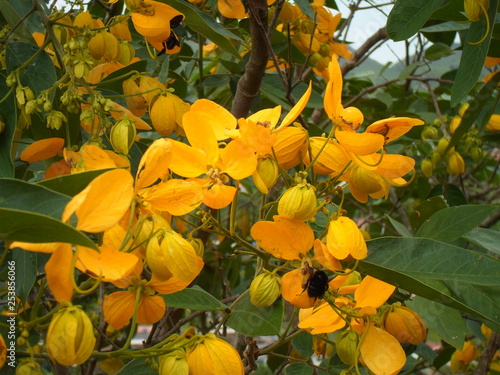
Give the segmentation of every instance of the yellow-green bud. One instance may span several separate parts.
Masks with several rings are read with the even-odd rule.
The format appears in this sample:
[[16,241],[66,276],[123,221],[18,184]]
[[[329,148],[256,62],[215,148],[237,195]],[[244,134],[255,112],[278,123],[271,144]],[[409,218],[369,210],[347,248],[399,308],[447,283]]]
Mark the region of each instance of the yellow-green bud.
[[43,371],[42,371],[40,366],[39,363],[38,363],[31,359],[29,359],[29,360],[21,362],[17,368],[16,369],[15,374],[18,375],[43,375]]
[[428,178],[430,178],[433,174],[434,168],[434,164],[431,159],[427,158],[423,160],[421,164],[421,170],[424,176]]
[[421,135],[422,139],[426,140],[429,139],[434,139],[438,137],[438,130],[433,126],[426,126],[423,130]]
[[266,307],[272,305],[276,300],[279,296],[281,292],[281,280],[279,276],[264,269],[264,272],[259,275],[252,280],[250,287],[250,300],[253,305],[259,307]]
[[187,360],[185,350],[179,349],[168,354],[159,357],[159,375],[167,375],[171,374],[188,375],[189,373],[189,368]]
[[473,161],[477,162],[482,159],[483,153],[483,152],[481,148],[477,146],[473,147],[472,147],[469,152],[471,157]]
[[464,7],[467,18],[472,22],[478,21],[485,12],[488,11],[490,5],[489,0],[464,0]]
[[448,162],[447,170],[449,174],[456,175],[461,174],[465,172],[465,163],[462,157],[458,152],[455,152],[450,155]]
[[339,357],[344,363],[348,365],[353,366],[357,363],[358,355],[358,348],[360,339],[359,334],[354,331],[349,330],[341,333],[339,335],[336,342],[336,350]]
[[256,186],[263,194],[267,194],[269,190],[276,182],[279,175],[279,170],[278,165],[275,159],[271,157],[262,157],[258,159],[257,167],[253,175],[253,180]]
[[63,121],[67,123],[67,120],[65,116],[62,112],[54,110],[53,110],[48,113],[47,118],[47,127],[50,128],[58,130],[61,128]]
[[448,138],[442,137],[438,142],[438,144],[436,150],[440,155],[444,155],[445,151],[447,148],[449,144],[450,140]]
[[30,100],[26,103],[25,110],[26,114],[29,114],[27,115],[34,113],[38,108],[38,104],[37,106],[36,100]]
[[278,211],[279,215],[286,216],[290,218],[294,218],[305,222],[313,218],[317,212],[317,202],[314,185],[313,186],[305,181],[286,190],[280,199],[278,205]]
[[194,238],[192,237],[188,239],[188,241],[193,247],[196,253],[199,257],[203,257],[204,253],[204,246],[203,241],[199,238]]
[[110,139],[113,149],[118,153],[127,154],[134,143],[137,132],[133,121],[129,119],[125,118],[120,120],[113,126],[111,130]]

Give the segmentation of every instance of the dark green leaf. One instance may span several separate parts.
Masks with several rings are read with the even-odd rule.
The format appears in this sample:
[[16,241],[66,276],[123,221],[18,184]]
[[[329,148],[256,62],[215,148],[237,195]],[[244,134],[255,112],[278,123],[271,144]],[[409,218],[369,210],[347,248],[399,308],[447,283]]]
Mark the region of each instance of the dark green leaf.
[[203,86],[208,87],[219,87],[228,85],[229,81],[229,76],[225,74],[214,74],[207,77],[203,80]]
[[16,127],[17,111],[15,96],[12,91],[8,97],[7,96],[11,88],[6,85],[4,76],[0,74],[0,97],[5,99],[0,104],[0,119],[5,125],[5,129],[0,135],[0,177],[6,177],[10,178],[14,177],[14,165],[11,157],[12,143]]
[[153,370],[150,365],[145,362],[147,359],[149,363],[152,361],[149,359],[137,358],[139,359],[134,359],[128,363],[115,374],[118,375],[157,375],[159,370]]
[[433,12],[447,4],[449,0],[435,0],[431,2],[427,0],[399,0],[394,6],[389,15],[387,25],[387,32],[389,37],[395,41],[401,41],[409,38],[416,34],[429,18]]
[[467,332],[464,321],[462,318],[461,313],[457,310],[424,298],[417,297],[412,301],[407,302],[408,307],[417,313],[422,319],[428,328],[432,330],[436,333],[445,341],[456,348],[460,350],[462,349],[465,336]]
[[27,23],[20,22],[23,14],[19,15],[13,5],[17,5],[12,2],[8,0],[0,0],[0,12],[10,27],[11,28],[17,27],[14,34],[18,36],[22,39],[26,40],[33,41],[31,33],[26,24]]
[[496,230],[492,229],[482,228],[476,228],[462,237],[472,243],[498,255],[500,255],[500,232]]
[[22,301],[26,301],[27,298],[34,284],[36,277],[38,265],[37,264],[37,257],[35,252],[27,251],[17,248],[13,250],[13,256],[12,258],[15,263],[16,275],[16,294]]
[[434,214],[425,222],[422,225],[416,233],[416,237],[422,237],[432,239],[449,243],[462,237],[464,233],[468,232],[475,228],[485,220],[497,207],[490,205],[466,205],[446,208],[439,211]]
[[447,21],[449,22],[445,22],[430,26],[423,28],[419,31],[429,33],[438,33],[450,31],[458,31],[465,30],[469,29],[470,25],[470,23],[461,23],[453,21]]
[[[40,51],[33,61],[22,71],[21,80],[22,85],[27,86],[31,89],[37,97],[42,91],[52,87],[56,80],[55,66],[48,54],[44,51]],[[12,42],[8,44],[6,52],[6,60],[7,72],[9,73],[21,66],[36,53],[39,51],[39,47],[33,44],[22,42]]]
[[202,310],[209,311],[220,310],[226,307],[225,305],[220,302],[214,297],[198,286],[193,286],[195,287],[185,289],[181,291],[163,296],[166,304],[169,307],[174,307],[195,310]]
[[205,13],[200,11],[187,2],[179,0],[163,0],[163,2],[173,7],[177,10],[185,15],[183,23],[193,30],[199,33],[209,39],[226,52],[227,52],[239,60],[242,59],[238,52],[227,38],[241,41],[241,38],[232,33],[216,22],[214,18]]
[[37,184],[51,190],[52,191],[66,195],[71,197],[74,196],[83,190],[94,179],[98,176],[112,169],[102,169],[100,170],[89,171],[71,175],[66,175],[60,176],[50,179],[44,180],[37,182]]
[[[472,23],[468,31],[454,85],[453,84],[451,95],[450,104],[453,108],[466,98],[470,91],[477,82],[483,68],[484,62],[489,48],[493,27],[491,27],[485,39],[479,44],[470,44],[480,42],[487,32],[487,26],[486,17],[482,17],[479,21]],[[491,0],[488,15],[492,26],[495,18],[498,0]]]
[[427,60],[434,61],[441,59],[441,58],[449,56],[454,54],[454,52],[448,45],[441,43],[436,43],[431,46],[425,51],[424,56]]
[[409,218],[412,226],[415,231],[431,216],[436,212],[447,207],[448,207],[442,196],[434,196],[419,204],[411,214],[410,212]]
[[279,334],[283,319],[284,307],[283,300],[280,298],[271,306],[263,308],[254,306],[250,301],[250,296],[248,292],[231,307],[232,311],[227,322],[227,325],[242,334],[250,336],[261,336],[275,335]]
[[306,16],[313,20],[316,18],[315,15],[315,13],[310,4],[309,0],[294,0],[295,3]]
[[98,89],[102,89],[109,90],[116,93],[123,93],[123,89],[122,87],[123,81],[131,77],[131,75],[126,74],[133,71],[141,72],[146,70],[147,61],[142,60],[126,66],[112,73],[108,76],[102,81],[97,84]]
[[297,363],[293,363],[286,366],[285,369],[284,373],[287,375],[310,375],[314,374],[314,368],[308,364],[303,362],[299,362]]
[[388,215],[385,216],[389,219],[389,220],[398,233],[403,237],[412,237],[412,235],[408,229],[401,223],[398,221],[392,218]]
[[314,353],[313,348],[313,339],[311,334],[307,332],[304,332],[298,336],[295,337],[292,341],[292,345],[297,352],[304,358],[308,358]]

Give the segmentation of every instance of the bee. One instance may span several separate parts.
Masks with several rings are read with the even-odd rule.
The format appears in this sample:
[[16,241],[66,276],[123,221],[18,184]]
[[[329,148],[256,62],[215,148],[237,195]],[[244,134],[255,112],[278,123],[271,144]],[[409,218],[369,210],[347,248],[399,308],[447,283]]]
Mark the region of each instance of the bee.
[[309,276],[303,285],[304,291],[308,290],[307,291],[308,296],[312,298],[319,298],[321,299],[329,288],[329,283],[328,275],[324,271],[315,269],[308,266],[307,265],[305,271],[309,273]]
[[160,56],[164,54],[167,50],[171,50],[175,48],[176,46],[180,47],[180,42],[177,36],[173,31],[172,29],[173,29],[179,26],[182,21],[184,17],[185,16],[179,15],[177,16],[176,16],[170,20],[170,28],[171,28],[169,37],[164,41],[162,43],[163,49],[158,52],[157,56]]

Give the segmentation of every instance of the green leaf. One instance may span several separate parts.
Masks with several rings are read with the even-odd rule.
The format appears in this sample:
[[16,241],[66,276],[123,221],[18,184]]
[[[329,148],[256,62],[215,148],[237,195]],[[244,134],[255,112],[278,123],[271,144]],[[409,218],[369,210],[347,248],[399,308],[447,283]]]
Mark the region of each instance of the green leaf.
[[369,251],[369,257],[359,263],[359,270],[387,282],[420,296],[476,316],[499,329],[500,293],[500,264],[497,260],[472,251],[429,239],[413,238],[394,238],[389,237],[368,241]]
[[263,308],[254,306],[250,301],[250,297],[249,293],[247,293],[231,306],[232,311],[227,322],[227,325],[242,334],[249,336],[262,336],[275,335],[279,334],[283,319],[284,308],[284,304],[281,298],[276,301],[273,305]]
[[16,127],[17,111],[15,96],[12,91],[8,97],[7,96],[11,88],[5,84],[6,78],[0,74],[0,97],[5,99],[0,104],[0,119],[5,125],[5,129],[0,135],[0,177],[14,177],[14,165],[11,157],[12,143],[14,136]]
[[201,288],[197,286],[193,286],[192,288],[187,288],[181,291],[163,296],[166,304],[169,307],[174,307],[195,310],[199,310],[212,311],[224,309],[227,306],[223,304],[210,294],[205,291]]
[[292,345],[295,350],[303,357],[305,358],[309,358],[314,353],[313,348],[313,339],[311,334],[307,332],[303,332],[303,333],[295,337],[292,341]]
[[310,365],[306,363],[300,362],[296,363],[292,363],[286,366],[284,370],[285,375],[312,375],[315,373],[314,368]]
[[386,215],[386,216],[389,220],[398,233],[403,237],[413,237],[409,230],[401,223],[398,221],[392,218],[388,215]]
[[387,28],[388,36],[395,41],[400,41],[408,39],[417,33],[429,18],[434,11],[445,6],[449,0],[435,0],[431,2],[427,0],[401,0],[396,2],[388,17]]
[[440,210],[448,207],[448,206],[442,196],[434,196],[419,204],[412,213],[410,213],[409,217],[412,227],[416,230],[431,216],[436,212]]
[[496,230],[483,228],[476,228],[471,231],[462,237],[470,242],[485,249],[486,250],[494,253],[500,256],[500,232]]
[[39,243],[54,242],[62,242],[85,246],[96,249],[94,243],[86,236],[72,227],[60,221],[65,206],[70,201],[70,197],[60,194],[38,185],[14,179],[0,179],[0,240],[18,241]]
[[0,12],[10,27],[12,29],[17,26],[17,28],[15,31],[15,35],[25,40],[29,40],[33,41],[30,30],[28,28],[26,22],[20,22],[23,15],[19,15],[13,5],[10,0],[0,0]]
[[486,17],[482,17],[479,21],[472,23],[468,31],[454,85],[452,87],[450,105],[453,107],[463,101],[473,87],[477,82],[483,68],[484,63],[489,47],[493,30],[493,22],[495,18],[498,0],[491,0],[488,15],[491,25],[485,40],[478,44],[471,44],[481,41],[487,30],[487,26]]
[[22,301],[26,301],[27,298],[34,284],[36,277],[38,267],[36,253],[30,251],[26,251],[22,249],[16,248],[13,252],[12,258],[15,263],[16,277],[16,294]]
[[427,327],[436,333],[445,341],[456,348],[460,350],[462,349],[464,340],[467,330],[463,319],[459,311],[455,309],[446,306],[418,296],[413,301],[409,301],[405,304],[418,314],[422,319]]
[[[128,363],[115,374],[118,375],[158,375],[158,370],[154,371],[151,367],[150,363],[150,359],[138,358],[134,359]],[[144,361],[148,360],[148,364]]]
[[[42,91],[52,87],[56,80],[55,66],[48,54],[44,51],[40,51],[31,63],[26,67],[24,69],[21,76],[21,85],[28,86],[34,93],[37,97]],[[36,53],[39,51],[39,47],[33,44],[24,42],[12,42],[8,44],[6,51],[6,60],[7,72],[10,73],[21,66]]]
[[436,61],[440,59],[454,54],[454,51],[447,45],[443,43],[436,43],[431,46],[425,51],[424,56],[427,60],[434,61]]
[[315,15],[315,13],[310,4],[309,0],[294,0],[295,3],[306,16],[313,20],[316,18]]
[[142,60],[126,66],[118,70],[113,72],[109,75],[102,81],[97,84],[97,87],[101,90],[109,90],[116,93],[123,93],[122,85],[125,80],[132,76],[127,74],[127,73],[135,71],[139,72],[147,70],[146,69],[147,62],[144,60]]
[[453,21],[447,21],[449,22],[445,22],[430,26],[423,28],[419,31],[429,33],[437,33],[451,31],[458,31],[465,30],[469,29],[470,25],[470,23],[461,23]]
[[166,3],[185,15],[183,23],[193,30],[199,33],[209,39],[224,51],[227,52],[239,60],[243,59],[238,52],[227,38],[230,38],[238,41],[242,41],[238,36],[232,33],[216,22],[214,18],[205,13],[200,11],[192,5],[184,1],[178,0],[162,0],[162,2]]
[[426,221],[422,225],[416,233],[416,237],[420,237],[432,239],[449,243],[462,237],[464,233],[468,232],[480,225],[497,207],[490,205],[466,205],[446,208],[439,211],[434,214]]
[[89,183],[98,176],[112,169],[100,169],[102,170],[97,170],[78,173],[78,174],[60,176],[45,180],[40,181],[35,184],[42,186],[52,191],[66,195],[71,197],[76,195],[86,188]]

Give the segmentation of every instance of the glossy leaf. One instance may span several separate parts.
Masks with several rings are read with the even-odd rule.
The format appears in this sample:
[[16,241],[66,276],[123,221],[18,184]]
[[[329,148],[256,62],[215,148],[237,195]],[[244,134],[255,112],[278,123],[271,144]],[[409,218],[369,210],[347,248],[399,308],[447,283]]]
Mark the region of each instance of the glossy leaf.
[[431,61],[435,61],[440,59],[454,54],[453,50],[450,47],[443,43],[435,43],[426,50],[424,55],[426,59],[430,60]]
[[51,190],[71,197],[77,194],[87,187],[90,182],[98,176],[112,169],[101,169],[99,170],[89,171],[76,174],[59,176],[51,179],[44,180],[37,182],[37,186],[38,185],[45,187]]
[[220,310],[226,307],[225,305],[218,301],[218,300],[198,286],[193,286],[195,287],[185,289],[181,291],[163,296],[166,304],[169,307],[185,308],[186,309],[211,311]]
[[422,225],[416,233],[415,237],[422,237],[432,239],[449,243],[457,239],[461,238],[463,234],[468,232],[475,228],[489,216],[497,207],[490,205],[465,205],[446,208],[439,211],[434,214],[426,221]]
[[[493,25],[491,27],[485,40],[478,44],[470,44],[480,42],[487,31],[486,20],[484,16],[478,21],[472,23],[469,29],[464,46],[460,63],[456,76],[455,82],[452,88],[450,104],[453,107],[457,105],[464,100],[478,80],[481,73],[486,56],[488,51],[493,30]],[[488,15],[491,25],[493,24],[495,18],[498,0],[491,0]]]
[[498,230],[483,228],[476,228],[463,236],[463,238],[476,245],[481,247],[486,250],[494,253],[500,256],[500,234]]
[[427,0],[406,0],[396,2],[388,17],[387,26],[387,33],[390,38],[395,41],[401,41],[409,38],[416,34],[429,18],[433,12],[447,4],[449,0],[435,0],[431,2]]
[[464,321],[459,311],[455,309],[418,296],[411,301],[406,302],[406,305],[418,314],[422,319],[427,327],[428,328],[436,333],[445,341],[461,351],[463,345],[464,339],[467,332]]
[[260,336],[276,335],[280,332],[284,311],[284,304],[281,298],[276,301],[273,305],[263,308],[255,307],[250,301],[250,295],[248,293],[243,296],[231,307],[232,311],[227,322],[227,325],[243,335],[252,336]]
[[227,38],[230,38],[235,40],[242,41],[239,37],[226,29],[219,24],[211,17],[207,14],[200,11],[190,4],[186,2],[178,0],[164,0],[163,2],[173,7],[177,10],[185,15],[184,24],[193,30],[199,33],[209,39],[217,45],[223,50],[227,52],[239,60],[242,59],[238,52]]
[[448,205],[442,196],[434,196],[419,204],[409,216],[410,221],[413,229],[417,229],[432,215],[436,212],[449,206]]

